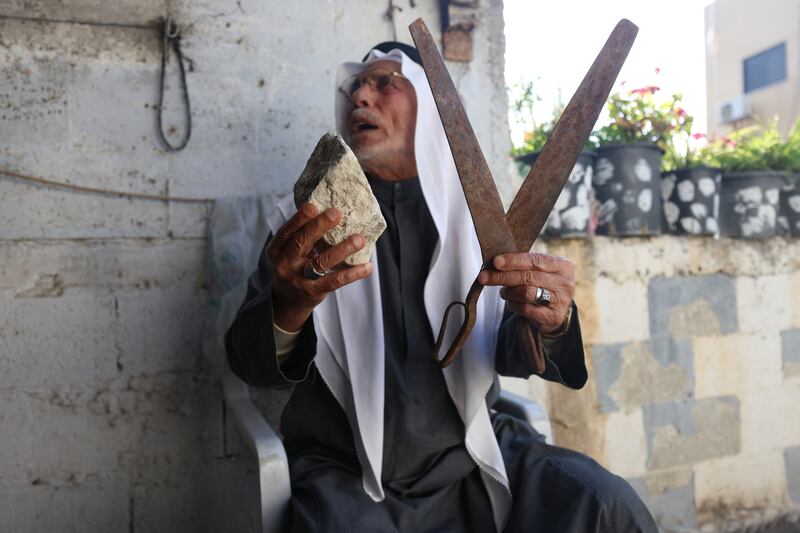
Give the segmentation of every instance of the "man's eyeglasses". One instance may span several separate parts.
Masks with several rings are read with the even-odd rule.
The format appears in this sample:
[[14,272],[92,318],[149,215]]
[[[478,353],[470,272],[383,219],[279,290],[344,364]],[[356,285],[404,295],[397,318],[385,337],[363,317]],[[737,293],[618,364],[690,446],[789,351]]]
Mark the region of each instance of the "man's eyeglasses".
[[367,72],[362,72],[348,77],[342,84],[339,89],[349,100],[362,86],[367,85],[376,90],[382,94],[387,94],[393,91],[400,90],[400,80],[407,80],[401,73],[382,68],[378,68]]

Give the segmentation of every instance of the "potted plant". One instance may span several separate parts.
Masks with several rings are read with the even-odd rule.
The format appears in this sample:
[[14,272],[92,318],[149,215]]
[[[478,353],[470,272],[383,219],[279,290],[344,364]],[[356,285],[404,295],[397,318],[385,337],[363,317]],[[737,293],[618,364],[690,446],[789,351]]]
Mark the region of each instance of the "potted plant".
[[715,236],[718,232],[719,197],[721,184],[722,171],[711,162],[705,149],[708,139],[704,133],[690,133],[693,120],[692,116],[686,115],[684,123],[676,130],[666,147],[662,163],[662,176],[661,187],[663,204],[663,227],[667,233],[679,235],[698,235]]
[[[592,170],[595,152],[584,148],[578,159],[545,224],[543,235],[547,237],[564,237],[587,236],[590,232],[591,190]],[[526,177],[548,139],[565,106],[561,101],[555,106],[549,119],[542,121],[536,120],[533,112],[534,104],[542,99],[534,94],[533,83],[522,84],[518,97],[513,100],[512,111],[516,119],[526,127],[522,145],[512,148],[512,153],[520,179]]]
[[720,236],[747,238],[765,238],[777,235],[777,221],[781,189],[784,187],[792,167],[792,142],[784,141],[777,129],[777,122],[773,120],[770,124],[753,126],[734,131],[729,136],[714,140],[706,147],[707,156],[723,170],[720,200]]
[[662,155],[672,143],[672,134],[677,130],[686,127],[687,116],[681,105],[681,94],[674,94],[664,99],[655,98],[660,87],[649,85],[623,93],[617,92],[610,96],[607,105],[610,122],[597,130],[593,136],[597,149],[593,180],[594,194],[599,203],[597,234],[622,236],[631,235],[656,235],[661,232],[660,185]]
[[778,220],[779,233],[796,237],[800,237],[800,121],[799,119],[788,135],[785,145],[785,159],[788,174],[780,194],[780,204]]

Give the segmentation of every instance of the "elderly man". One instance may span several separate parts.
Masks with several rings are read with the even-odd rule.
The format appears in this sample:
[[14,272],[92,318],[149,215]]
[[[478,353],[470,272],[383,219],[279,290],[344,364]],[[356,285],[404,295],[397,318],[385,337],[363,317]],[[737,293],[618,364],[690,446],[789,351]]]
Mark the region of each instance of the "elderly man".
[[[282,431],[290,463],[293,496],[291,532],[490,532],[494,531],[593,532],[656,531],[653,519],[628,484],[582,454],[548,445],[528,424],[489,411],[498,393],[497,374],[528,378],[534,371],[516,330],[523,321],[529,321],[543,338],[547,365],[542,377],[580,389],[587,379],[577,311],[573,302],[573,265],[565,259],[536,253],[508,254],[494,258],[494,270],[482,272],[480,280],[486,287],[478,307],[478,321],[459,358],[444,371],[432,358],[434,340],[444,308],[451,301],[463,298],[481,265],[480,250],[438,115],[415,48],[395,42],[375,46],[363,61],[340,66],[336,124],[360,161],[388,225],[369,264],[350,267],[341,264],[345,258],[365,245],[359,234],[321,252],[314,247],[323,234],[338,223],[342,214],[335,208],[320,214],[310,203],[294,212],[291,198],[279,203],[269,223],[272,230],[256,272],[250,278],[246,299],[225,339],[231,368],[248,383],[259,386],[296,385],[282,416]],[[536,299],[539,287],[550,292],[550,306]]]

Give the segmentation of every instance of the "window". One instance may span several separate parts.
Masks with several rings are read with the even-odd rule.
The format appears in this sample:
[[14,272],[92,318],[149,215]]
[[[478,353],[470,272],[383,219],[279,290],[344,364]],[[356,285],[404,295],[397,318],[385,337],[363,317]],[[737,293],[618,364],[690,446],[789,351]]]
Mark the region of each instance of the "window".
[[745,93],[782,81],[786,79],[786,45],[785,42],[744,60],[744,87]]

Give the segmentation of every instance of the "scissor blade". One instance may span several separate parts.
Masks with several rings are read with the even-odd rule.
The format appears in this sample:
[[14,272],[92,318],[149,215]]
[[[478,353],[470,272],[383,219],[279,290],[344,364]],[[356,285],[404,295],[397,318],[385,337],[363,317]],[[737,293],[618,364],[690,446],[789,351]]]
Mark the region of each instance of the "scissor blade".
[[414,21],[409,27],[413,39],[420,54],[425,72],[443,125],[476,231],[484,263],[499,254],[516,251],[515,239],[506,219],[504,209],[497,189],[457,91],[427,26],[421,18]]
[[552,133],[517,194],[507,215],[509,225],[516,239],[519,251],[528,251],[540,233],[596,122],[638,32],[638,27],[626,19],[622,19],[616,26],[557,123]]

